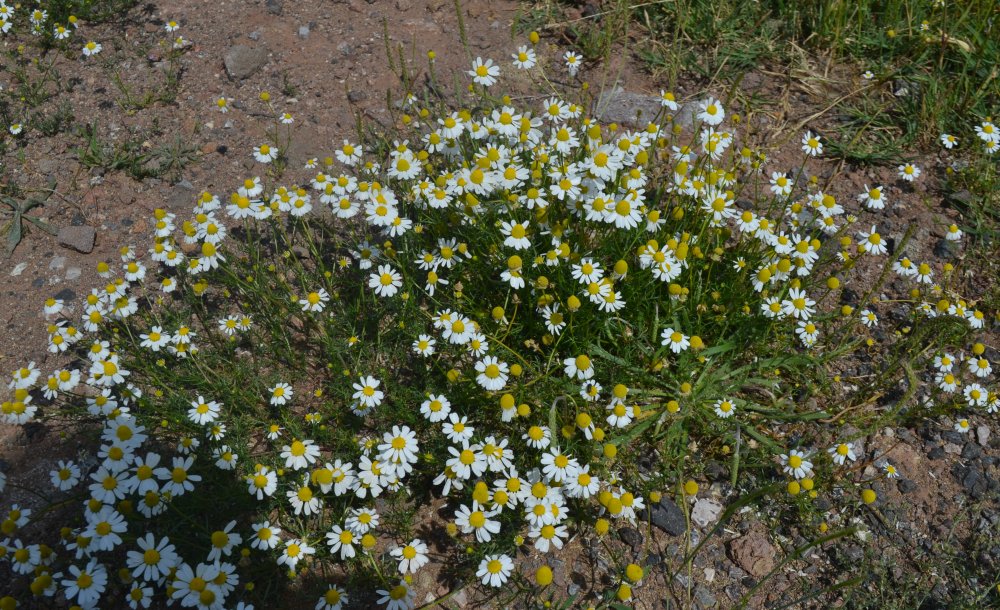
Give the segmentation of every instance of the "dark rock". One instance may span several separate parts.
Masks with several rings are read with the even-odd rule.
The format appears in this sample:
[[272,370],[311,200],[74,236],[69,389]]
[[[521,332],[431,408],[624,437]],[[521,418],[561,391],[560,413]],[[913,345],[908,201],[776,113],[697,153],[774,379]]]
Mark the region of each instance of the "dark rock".
[[944,239],[940,239],[933,248],[933,253],[936,257],[949,259],[955,256],[957,247],[955,242]]
[[643,541],[643,536],[637,529],[630,527],[623,527],[618,530],[618,534],[620,538],[624,543],[629,545],[634,551],[638,551],[642,547]]
[[599,3],[593,2],[587,2],[584,6],[581,12],[581,17],[586,19],[589,18],[596,18],[596,22],[600,20],[601,10]]
[[56,292],[55,298],[61,300],[65,303],[75,300],[77,297],[76,292],[69,288],[65,288],[57,293]]
[[707,478],[711,481],[728,481],[730,477],[729,469],[721,463],[716,461],[712,461],[707,464],[704,471]]
[[936,447],[927,453],[929,459],[935,460],[943,458],[945,456],[945,452],[943,447]]
[[970,460],[976,460],[982,456],[982,449],[975,442],[968,442],[962,450],[961,456],[963,459]]
[[941,433],[941,437],[944,441],[953,443],[957,445],[963,445],[966,441],[966,437],[962,434],[955,430],[948,430]]
[[265,46],[251,47],[244,45],[235,45],[228,50],[224,58],[224,62],[227,73],[232,80],[242,80],[254,74],[264,67],[268,61],[268,50]]
[[674,536],[679,536],[686,532],[687,526],[685,515],[675,503],[664,496],[659,502],[651,504],[649,510],[642,515],[642,518],[649,521],[652,525]]
[[368,97],[366,93],[362,91],[352,90],[348,92],[347,97],[349,102],[356,103],[364,100]]
[[61,228],[57,236],[57,240],[60,245],[70,248],[82,253],[89,253],[93,250],[96,237],[96,228],[88,226],[67,226]]
[[949,600],[949,591],[946,585],[942,582],[938,582],[931,590],[931,596],[936,602],[943,603]]
[[970,493],[973,497],[978,498],[984,495],[990,489],[990,481],[979,468],[973,466],[967,467],[957,466],[953,470],[953,474],[960,479],[964,489]]
[[33,280],[31,285],[35,288],[42,288],[45,284],[45,279],[40,277]]
[[266,0],[266,8],[268,12],[273,15],[280,16],[283,11],[283,0]]
[[843,550],[844,555],[851,563],[858,564],[864,559],[864,553],[863,549],[856,545],[847,545]]
[[917,489],[917,484],[909,479],[900,479],[897,483],[897,488],[901,494],[907,494]]

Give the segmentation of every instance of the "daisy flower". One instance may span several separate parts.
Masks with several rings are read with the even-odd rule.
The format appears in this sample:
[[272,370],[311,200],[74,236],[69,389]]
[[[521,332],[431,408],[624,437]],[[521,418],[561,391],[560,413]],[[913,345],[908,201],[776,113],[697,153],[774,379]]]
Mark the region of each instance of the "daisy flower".
[[866,232],[862,231],[857,234],[858,242],[858,247],[864,252],[874,255],[881,255],[887,253],[887,248],[885,243],[881,236],[877,231],[876,225],[872,225],[870,231]]
[[566,51],[563,58],[569,74],[571,77],[575,77],[582,63],[581,57],[573,51]]
[[370,288],[374,289],[376,295],[383,297],[390,297],[394,296],[402,285],[402,276],[394,269],[388,265],[379,265],[377,272],[370,274],[368,284]]
[[711,126],[719,125],[725,118],[725,111],[721,103],[711,96],[697,104],[699,111],[696,117],[701,121]]
[[334,154],[339,162],[349,167],[356,165],[361,161],[363,153],[363,146],[357,145],[351,143],[345,139],[342,147],[336,150]]
[[401,574],[414,573],[421,567],[430,561],[427,555],[428,547],[424,542],[419,539],[414,539],[407,544],[401,547],[397,547],[391,550],[390,554],[399,561],[398,569]]
[[496,515],[496,511],[486,511],[474,500],[471,508],[462,504],[456,512],[455,523],[463,533],[474,533],[478,542],[482,543],[489,542],[494,534],[500,533],[500,522],[490,518]]
[[499,66],[494,65],[493,60],[489,59],[483,61],[481,57],[477,57],[473,63],[472,68],[468,73],[473,79],[473,82],[481,85],[485,87],[489,87],[496,83],[500,73]]
[[427,357],[433,355],[435,351],[436,340],[428,335],[422,334],[412,343],[412,348],[415,353],[424,357]]
[[280,406],[285,404],[293,397],[293,390],[290,384],[283,382],[279,382],[273,387],[269,388],[270,395],[270,404],[274,406]]
[[514,568],[513,560],[505,554],[495,554],[485,556],[481,562],[475,576],[481,579],[483,584],[493,587],[501,587],[507,582]]
[[215,421],[219,418],[221,411],[221,405],[215,401],[207,401],[200,395],[197,400],[191,402],[191,407],[188,411],[188,418],[194,423],[198,425],[206,425]]
[[808,130],[803,136],[802,141],[802,150],[809,156],[817,156],[823,153],[823,147],[819,137]]
[[576,378],[580,380],[587,380],[594,376],[594,369],[591,359],[587,356],[582,354],[578,356],[565,359],[563,363],[565,368],[565,374],[571,378]]
[[217,530],[211,534],[210,539],[212,547],[207,557],[208,561],[215,561],[230,555],[234,546],[241,544],[243,540],[241,535],[232,531],[236,525],[236,521],[232,520],[221,530]]
[[883,187],[877,186],[869,189],[867,184],[863,186],[866,190],[857,197],[868,209],[875,210],[880,210],[885,208],[887,201],[884,195]]
[[535,51],[526,45],[523,45],[518,48],[517,52],[512,55],[513,59],[513,63],[515,67],[526,70],[534,67],[537,61]]
[[798,319],[807,320],[816,312],[815,308],[816,302],[807,296],[804,290],[796,288],[791,288],[786,299],[782,301],[782,310],[784,315],[793,317]]
[[342,560],[356,556],[356,552],[354,545],[359,541],[357,536],[350,529],[346,529],[338,525],[334,525],[326,535],[326,542],[330,547],[331,553],[339,553]]
[[92,558],[88,564],[82,568],[70,564],[68,570],[67,578],[61,581],[64,593],[67,599],[76,601],[81,607],[88,608],[95,607],[106,587],[108,580],[107,572],[103,565],[99,563],[96,558]]
[[728,399],[719,399],[714,405],[714,410],[717,416],[724,419],[731,417],[735,412],[735,406],[732,400]]
[[331,584],[326,592],[318,600],[314,610],[341,610],[344,604],[348,603],[349,599],[346,593],[336,586]]
[[521,438],[532,448],[542,450],[547,448],[551,441],[551,432],[547,426],[531,426]]
[[83,54],[88,57],[93,56],[101,52],[102,48],[103,48],[101,44],[93,41],[89,41],[84,45],[83,50]]
[[304,312],[322,312],[330,299],[329,293],[324,288],[319,288],[317,291],[311,292],[297,302]]
[[500,391],[507,384],[509,369],[507,363],[501,361],[494,356],[487,356],[476,363],[475,368],[478,374],[476,380],[478,384],[488,391]]
[[674,354],[678,354],[686,350],[690,347],[690,342],[689,337],[671,328],[666,328],[661,333],[661,345],[668,346]]
[[59,460],[56,469],[50,472],[50,479],[54,487],[61,491],[66,491],[73,488],[79,483],[81,475],[80,468],[74,462],[70,461]]
[[421,414],[432,423],[437,423],[446,419],[451,412],[450,405],[450,401],[443,395],[430,394],[427,399],[421,404]]
[[921,170],[916,166],[911,163],[908,163],[898,166],[898,174],[900,178],[908,182],[912,182],[921,175]]
[[676,112],[679,108],[674,93],[665,90],[661,90],[660,95],[660,102],[661,106],[666,108],[672,112]]
[[782,454],[780,457],[784,473],[794,476],[797,480],[811,476],[812,472],[812,463],[807,459],[807,455],[803,452],[793,449],[787,454]]
[[843,465],[848,461],[856,461],[853,443],[840,443],[828,449],[828,452],[831,456],[834,462],[839,465]]
[[320,454],[320,448],[311,440],[293,440],[291,444],[283,446],[279,457],[285,460],[285,467],[294,470],[300,470],[308,467],[312,464],[316,462]]
[[952,135],[946,133],[942,133],[939,139],[941,143],[945,148],[950,150],[955,147],[958,143],[958,138]]
[[381,404],[385,396],[383,391],[378,389],[381,381],[371,376],[362,376],[357,383],[352,384],[355,391],[352,398],[357,401],[366,408],[375,408]]
[[290,572],[294,572],[299,561],[315,553],[315,548],[311,546],[305,541],[301,539],[294,538],[286,541],[281,554],[277,560],[277,564],[287,566]]
[[412,610],[414,606],[415,596],[415,592],[405,580],[400,580],[397,585],[388,590],[379,589],[375,593],[380,597],[376,600],[379,605],[384,605],[385,610]]

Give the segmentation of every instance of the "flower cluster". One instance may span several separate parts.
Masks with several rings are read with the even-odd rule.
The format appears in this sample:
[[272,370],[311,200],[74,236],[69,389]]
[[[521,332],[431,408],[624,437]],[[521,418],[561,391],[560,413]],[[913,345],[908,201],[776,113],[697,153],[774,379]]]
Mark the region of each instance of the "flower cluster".
[[[33,362],[13,372],[2,419],[22,425],[61,405],[101,420],[99,464],[60,461],[50,481],[61,494],[86,485],[82,520],[65,531],[59,552],[16,536],[31,514],[14,506],[0,554],[16,573],[34,578],[31,590],[88,608],[119,603],[145,608],[155,599],[198,609],[246,608],[254,596],[240,557],[254,557],[294,576],[311,564],[331,567],[315,607],[338,610],[353,597],[396,610],[413,607],[416,594],[408,576],[423,569],[434,553],[424,540],[389,529],[384,499],[443,497],[445,528],[457,547],[469,548],[466,575],[496,589],[519,576],[516,547],[529,543],[538,554],[556,553],[576,531],[606,532],[610,524],[635,524],[662,478],[640,475],[619,457],[619,449],[655,448],[667,429],[723,437],[774,412],[755,400],[736,376],[750,369],[783,392],[773,345],[813,358],[852,339],[858,322],[870,330],[881,324],[876,300],[835,308],[829,295],[852,273],[883,266],[911,287],[909,324],[956,323],[965,333],[983,328],[985,314],[935,282],[952,270],[913,261],[895,250],[877,229],[890,202],[882,186],[864,187],[855,216],[829,192],[776,168],[766,173],[767,158],[726,127],[726,107],[714,97],[698,103],[692,129],[672,121],[679,102],[664,90],[661,115],[639,130],[623,130],[588,117],[583,106],[552,95],[534,110],[477,98],[481,109],[426,111],[376,160],[369,146],[347,141],[324,163],[312,160],[296,184],[274,169],[284,152],[280,140],[257,145],[250,154],[263,168],[223,197],[204,191],[187,218],[157,209],[147,258],[125,247],[119,264],[99,268],[108,284],[89,293],[81,316],[74,320],[57,299],[45,303],[51,352],[84,354],[70,366],[44,373]],[[986,384],[994,369],[978,342],[967,355],[938,354],[932,398],[958,392],[960,371],[974,379],[961,390],[965,407],[993,414],[1000,402]],[[828,452],[797,448],[774,454],[794,490],[813,490],[814,478],[846,466],[863,457],[851,442],[822,431],[810,436]],[[166,524],[199,499],[242,507],[181,544]],[[477,57],[467,74],[483,92],[502,79],[502,65]],[[350,590],[351,574],[379,563],[380,590]],[[543,58],[526,45],[513,54],[514,69],[538,70]],[[630,565],[618,582],[618,599],[627,599],[643,571]],[[823,138],[809,131],[801,139],[805,161],[823,154]],[[996,149],[1000,139],[987,121],[976,132]],[[903,181],[918,179],[922,170],[909,163],[898,170]],[[570,52],[561,59],[574,76],[583,60]],[[279,125],[294,120],[286,113],[272,113]],[[963,238],[954,225],[948,239]]]

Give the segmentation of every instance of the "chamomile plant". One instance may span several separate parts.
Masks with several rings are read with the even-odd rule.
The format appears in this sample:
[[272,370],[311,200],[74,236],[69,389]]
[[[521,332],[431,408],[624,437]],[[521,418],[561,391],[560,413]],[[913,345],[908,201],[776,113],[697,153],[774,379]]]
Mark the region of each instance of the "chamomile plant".
[[[29,362],[11,373],[1,415],[15,425],[60,414],[98,422],[98,462],[61,462],[49,478],[55,498],[82,504],[78,518],[66,522],[60,541],[31,540],[20,532],[31,516],[22,512],[4,522],[3,558],[37,593],[83,607],[170,603],[199,608],[272,607],[275,590],[313,596],[317,608],[366,607],[413,608],[418,598],[413,574],[441,562],[502,605],[551,581],[551,570],[524,571],[524,552],[556,558],[569,539],[639,522],[662,493],[682,499],[699,489],[685,474],[706,458],[733,460],[732,483],[784,478],[790,491],[856,498],[862,487],[844,471],[869,459],[839,427],[839,413],[861,413],[864,426],[885,415],[864,410],[878,387],[838,376],[858,350],[885,365],[877,383],[908,385],[898,408],[936,404],[970,426],[990,418],[999,405],[988,351],[969,337],[982,329],[987,317],[960,294],[951,269],[909,258],[881,232],[887,203],[875,186],[842,201],[775,166],[728,122],[737,112],[715,97],[696,106],[693,126],[674,121],[675,97],[646,125],[630,130],[591,118],[586,91],[557,91],[524,106],[493,96],[509,70],[580,69],[576,62],[522,46],[508,60],[474,59],[469,70],[470,94],[446,108],[405,95],[402,111],[418,117],[377,141],[344,140],[328,159],[280,172],[293,118],[262,98],[275,122],[272,138],[245,152],[256,173],[227,177],[231,190],[198,194],[188,215],[156,210],[151,239],[101,267],[106,284],[91,291],[81,312],[46,303],[51,345],[77,359],[55,372]],[[641,593],[642,569],[631,562],[606,593],[623,601]],[[803,176],[823,153],[823,134],[800,133]],[[905,289],[890,312],[873,296],[893,272]],[[441,530],[433,545],[412,519],[432,512],[425,526]],[[845,287],[858,283],[857,297],[841,307]],[[896,334],[876,341],[872,332],[892,325]],[[233,111],[223,97],[205,112]],[[836,407],[806,398],[837,396]],[[857,502],[833,507],[851,514]]]

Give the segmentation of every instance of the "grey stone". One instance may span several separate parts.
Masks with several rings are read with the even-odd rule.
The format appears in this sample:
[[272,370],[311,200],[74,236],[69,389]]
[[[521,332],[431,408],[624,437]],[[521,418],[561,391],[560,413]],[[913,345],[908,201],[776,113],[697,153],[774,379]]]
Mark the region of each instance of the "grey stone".
[[68,281],[72,281],[78,279],[82,275],[82,271],[80,267],[69,267],[66,271],[65,279]]
[[188,179],[183,179],[178,182],[174,185],[177,187],[191,191],[194,191],[195,187]]
[[679,536],[685,533],[687,529],[686,519],[684,514],[678,506],[672,501],[663,496],[659,502],[651,504],[648,511],[644,513],[643,518],[645,521],[647,518],[652,525],[674,536]]
[[630,125],[644,125],[651,120],[660,112],[661,106],[659,96],[626,91],[618,85],[608,90],[603,91],[594,104],[592,112],[597,119],[603,122],[612,122]]
[[697,500],[691,512],[691,520],[701,527],[705,527],[715,522],[723,510],[723,506],[716,500],[707,498],[702,498]]
[[15,277],[21,275],[28,265],[26,262],[21,262],[16,265],[10,272],[10,276]]
[[93,250],[96,237],[96,228],[88,226],[64,226],[58,231],[57,240],[60,245],[70,248],[82,253],[89,253]]
[[66,257],[62,256],[54,256],[50,262],[48,268],[51,270],[58,270],[64,268],[66,261]]
[[268,61],[268,49],[263,46],[251,47],[244,45],[235,45],[226,52],[224,62],[227,73],[232,80],[242,80],[254,74],[264,67]]
[[267,11],[271,14],[280,16],[283,11],[283,0],[266,0],[266,7]]
[[350,56],[354,52],[354,48],[348,41],[344,41],[337,45],[337,50],[345,57]]
[[[696,116],[699,110],[699,105],[706,100],[702,99],[700,100],[693,100],[683,104],[679,108],[674,118],[674,124],[684,127],[692,127],[697,121]],[[801,179],[797,179],[796,183],[801,182]]]
[[695,602],[703,608],[713,608],[717,605],[717,600],[707,588],[701,585],[697,585],[693,591]]
[[454,594],[451,599],[458,607],[462,608],[468,606],[469,601],[468,596],[466,589],[463,588]]
[[944,443],[943,449],[946,454],[957,455],[961,453],[962,449],[960,445],[950,442]]
[[255,30],[255,31],[250,32],[247,36],[250,40],[257,41],[261,38],[261,34],[260,32]]
[[981,425],[976,428],[976,436],[978,441],[981,446],[986,446],[987,442],[990,437],[991,432],[989,427],[985,425]]
[[309,25],[303,25],[298,28],[298,37],[302,39],[308,38],[310,33],[310,29]]

